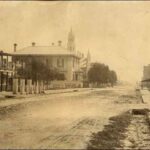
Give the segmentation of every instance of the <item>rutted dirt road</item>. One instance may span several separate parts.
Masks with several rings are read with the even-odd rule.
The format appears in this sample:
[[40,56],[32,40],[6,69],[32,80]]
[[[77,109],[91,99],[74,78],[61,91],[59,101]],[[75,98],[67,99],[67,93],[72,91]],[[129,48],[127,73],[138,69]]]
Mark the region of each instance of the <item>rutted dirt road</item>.
[[[36,97],[41,100],[37,101],[29,102],[14,106],[13,108],[14,110],[12,114],[10,110],[0,121],[0,148],[58,148],[65,149],[72,148],[70,149],[79,148],[86,148],[88,140],[89,140],[93,132],[97,132],[103,130],[104,125],[108,124],[108,121],[110,117],[117,115],[123,112],[127,111],[131,108],[137,108],[144,107],[145,104],[139,104],[135,97],[135,93],[134,88],[130,87],[123,87],[118,87],[102,89],[96,89],[79,92],[58,94],[54,95],[47,95],[40,97]],[[132,99],[132,103],[126,103],[127,99]],[[124,101],[120,103],[120,99]]]

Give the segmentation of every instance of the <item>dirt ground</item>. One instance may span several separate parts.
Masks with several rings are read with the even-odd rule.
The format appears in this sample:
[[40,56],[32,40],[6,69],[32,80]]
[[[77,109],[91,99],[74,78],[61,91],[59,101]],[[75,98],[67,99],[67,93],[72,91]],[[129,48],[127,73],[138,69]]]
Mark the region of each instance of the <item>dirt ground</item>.
[[[105,125],[109,123],[109,117],[115,116],[132,108],[137,108],[144,107],[145,104],[138,103],[135,97],[135,92],[133,87],[123,86],[119,86],[112,88],[100,89],[96,89],[79,92],[57,94],[55,95],[47,95],[39,97],[34,97],[31,99],[40,99],[36,101],[28,101],[22,104],[6,107],[4,114],[1,107],[0,110],[1,116],[0,123],[0,149],[7,148],[41,148],[64,149],[82,149],[86,148],[87,144],[91,137],[92,133],[102,131]],[[128,102],[127,99],[132,99],[132,102]],[[123,101],[120,104],[120,99]]]
[[124,141],[124,149],[149,149],[150,147],[150,127],[147,121],[147,118],[145,116],[141,115],[134,115],[130,124],[128,128],[127,127],[126,137]]

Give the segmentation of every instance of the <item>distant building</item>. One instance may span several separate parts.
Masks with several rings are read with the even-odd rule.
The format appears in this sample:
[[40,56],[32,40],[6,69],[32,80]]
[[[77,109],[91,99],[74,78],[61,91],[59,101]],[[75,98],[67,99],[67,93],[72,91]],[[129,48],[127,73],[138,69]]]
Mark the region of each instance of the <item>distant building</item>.
[[20,50],[16,50],[16,43],[14,46],[13,61],[14,61],[16,65],[16,70],[18,67],[22,67],[22,68],[26,67],[30,67],[32,60],[32,58],[34,58],[44,63],[51,68],[57,68],[57,70],[65,75],[65,79],[68,81],[82,81],[83,79],[83,71],[80,66],[80,61],[83,57],[83,54],[79,53],[81,52],[76,51],[75,42],[75,37],[72,30],[71,30],[68,35],[68,42],[66,48],[63,46],[61,41],[58,41],[58,43],[56,46],[53,42],[51,46],[36,46],[36,43],[32,43],[32,45],[28,47],[26,47]]
[[91,56],[89,51],[89,49],[86,57],[82,57],[82,59],[80,59],[80,68],[82,69],[83,73],[83,81],[87,81],[88,79],[88,72],[91,66]]
[[146,66],[144,66],[143,71],[143,75],[141,83],[141,85],[144,89],[144,87],[150,88],[150,64]]
[[144,66],[143,73],[143,79],[141,80],[145,80],[150,79],[150,64],[146,66]]
[[0,51],[0,91],[11,91],[12,89],[12,79],[14,74],[12,60],[12,56],[10,54],[6,53],[5,53],[2,51]]

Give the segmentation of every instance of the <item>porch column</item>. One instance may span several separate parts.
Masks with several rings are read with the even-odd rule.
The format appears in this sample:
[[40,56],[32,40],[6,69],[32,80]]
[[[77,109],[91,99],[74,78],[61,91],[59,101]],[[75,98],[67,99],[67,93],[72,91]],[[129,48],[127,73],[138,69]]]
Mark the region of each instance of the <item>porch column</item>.
[[33,80],[29,79],[28,78],[27,83],[29,90],[29,94],[32,94],[32,81]]
[[4,68],[3,65],[3,55],[1,55],[1,61],[2,65],[1,68],[3,69]]
[[24,82],[26,82],[25,86],[25,90],[26,94],[29,94],[28,81],[28,79],[26,79],[26,81]]
[[8,68],[8,54],[7,56],[7,70]]
[[34,93],[38,94],[39,92],[39,81],[36,82],[36,86],[35,90],[36,92]]
[[0,76],[1,77],[0,84],[0,91],[2,91],[2,87],[3,79],[3,73],[1,71]]
[[7,92],[8,88],[8,71],[6,74],[6,89],[5,89]]

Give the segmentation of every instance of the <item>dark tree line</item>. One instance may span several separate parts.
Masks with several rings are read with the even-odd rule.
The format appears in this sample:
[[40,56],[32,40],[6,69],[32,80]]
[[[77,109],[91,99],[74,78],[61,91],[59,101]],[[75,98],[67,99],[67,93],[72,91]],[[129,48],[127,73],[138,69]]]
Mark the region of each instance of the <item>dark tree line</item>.
[[117,75],[115,71],[109,69],[109,67],[107,65],[99,63],[93,63],[93,64],[88,72],[88,79],[90,83],[94,83],[101,84],[109,83],[113,86],[117,81]]
[[65,78],[64,74],[59,72],[56,68],[51,68],[49,67],[45,64],[40,61],[36,60],[37,59],[32,59],[31,64],[30,62],[30,66],[28,63],[27,67],[21,68],[19,68],[17,72],[19,76],[24,78],[31,79],[34,81],[40,80],[47,81],[51,81],[56,79],[57,80],[65,80]]

